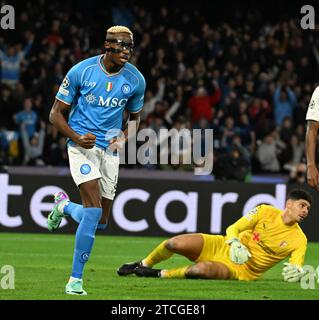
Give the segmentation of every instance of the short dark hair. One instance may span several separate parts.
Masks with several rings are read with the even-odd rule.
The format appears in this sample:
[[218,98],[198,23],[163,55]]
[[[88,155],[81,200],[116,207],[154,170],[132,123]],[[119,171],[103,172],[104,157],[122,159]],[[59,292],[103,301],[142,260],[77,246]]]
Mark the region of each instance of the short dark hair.
[[311,194],[308,192],[304,190],[300,189],[294,189],[289,192],[287,199],[295,200],[299,200],[302,199],[308,201],[310,204],[311,205],[313,200]]

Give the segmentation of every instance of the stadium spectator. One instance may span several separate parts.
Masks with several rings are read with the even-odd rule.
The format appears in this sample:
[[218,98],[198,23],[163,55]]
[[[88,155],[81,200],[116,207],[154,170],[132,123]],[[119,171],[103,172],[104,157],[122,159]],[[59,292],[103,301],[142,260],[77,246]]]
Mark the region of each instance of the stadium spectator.
[[16,114],[14,116],[14,120],[16,124],[19,128],[23,123],[25,128],[25,129],[30,139],[33,136],[36,130],[37,120],[38,122],[38,116],[36,112],[32,110],[32,98],[28,97],[24,99],[23,107],[24,109]]
[[40,124],[41,128],[39,132],[34,132],[30,140],[30,138],[27,130],[27,126],[26,123],[22,123],[20,131],[21,133],[24,151],[24,155],[23,164],[28,165],[44,165],[44,161],[42,159],[43,150],[45,137],[45,124],[46,123],[42,122]]
[[280,164],[278,156],[280,151],[279,147],[284,149],[284,146],[282,142],[278,143],[274,138],[273,131],[265,136],[260,144],[257,149],[257,157],[261,165],[261,170],[264,172],[278,173],[280,170]]
[[0,165],[6,164],[8,160],[7,158],[8,154],[9,143],[7,137],[5,128],[1,127],[0,128]]
[[234,119],[230,116],[227,116],[225,120],[224,127],[223,125],[220,129],[221,144],[221,148],[224,150],[230,150],[232,143],[233,137],[236,135],[234,134],[239,134],[240,130],[239,128],[235,127],[235,123]]
[[297,104],[296,97],[293,91],[288,87],[284,87],[278,86],[275,91],[274,96],[274,113],[276,125],[280,126],[283,122],[286,117],[288,117],[292,118],[293,114],[293,110]]
[[9,86],[15,89],[15,86],[20,79],[21,65],[26,56],[29,52],[32,46],[34,39],[34,34],[28,31],[25,32],[25,37],[27,40],[27,44],[24,49],[20,49],[20,45],[15,46],[11,45],[8,47],[4,47],[4,39],[0,37],[0,49],[1,71],[1,83]]
[[293,134],[290,139],[289,143],[286,145],[285,154],[284,169],[292,170],[295,167],[302,163],[304,159],[305,144],[304,142],[299,140],[298,136],[295,134]]
[[155,104],[158,102],[163,100],[164,93],[165,89],[165,82],[163,78],[160,78],[157,82],[157,91],[155,95],[152,94],[154,93],[150,89],[146,91],[145,97],[145,101],[143,109],[141,115],[141,120],[145,120],[149,114],[153,112],[155,108]]
[[250,161],[247,157],[246,150],[245,152],[244,147],[238,144],[233,144],[229,152],[225,154],[220,156],[215,163],[214,166],[213,172],[217,180],[224,180],[245,181],[248,179],[251,172],[250,169]]
[[209,95],[206,88],[202,86],[198,88],[195,95],[191,97],[188,103],[190,109],[191,115],[191,120],[193,125],[197,123],[201,118],[204,118],[211,122],[213,117],[214,111],[214,105],[218,103],[220,100],[221,95],[221,91],[217,83],[218,82],[214,82],[215,90],[213,94]]
[[1,89],[0,102],[1,117],[0,118],[0,126],[4,127],[8,129],[13,129],[15,126],[14,120],[12,118],[13,113],[18,110],[17,102],[16,101],[12,91],[9,86],[3,85]]

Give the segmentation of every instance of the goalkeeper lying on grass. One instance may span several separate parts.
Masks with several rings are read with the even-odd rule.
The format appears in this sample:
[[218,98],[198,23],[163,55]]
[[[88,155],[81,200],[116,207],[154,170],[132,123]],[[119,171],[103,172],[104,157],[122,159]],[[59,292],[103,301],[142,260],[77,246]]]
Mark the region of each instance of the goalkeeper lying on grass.
[[[281,210],[268,205],[261,205],[252,210],[245,216],[226,229],[226,237],[220,235],[192,234],[179,235],[163,242],[157,247],[143,260],[133,263],[127,263],[121,266],[117,271],[119,275],[124,276],[131,274],[135,274],[142,277],[180,278],[187,278],[249,280],[256,280],[267,270],[287,257],[290,257],[289,263],[285,263],[282,274],[285,281],[292,282],[299,281],[304,274],[302,267],[307,245],[307,239],[298,224],[307,217],[312,201],[311,195],[305,191],[297,189],[290,192],[287,199],[285,209]],[[174,269],[167,270],[153,269],[154,265],[170,257],[175,253],[184,256],[195,263],[194,264]]]

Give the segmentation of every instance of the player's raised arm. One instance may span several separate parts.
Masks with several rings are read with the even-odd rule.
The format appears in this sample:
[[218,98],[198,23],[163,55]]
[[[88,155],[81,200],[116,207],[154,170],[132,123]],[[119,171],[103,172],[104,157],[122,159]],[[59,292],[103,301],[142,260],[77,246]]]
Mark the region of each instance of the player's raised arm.
[[75,143],[79,145],[84,148],[88,149],[92,148],[95,144],[96,137],[92,133],[87,133],[84,135],[80,135],[70,128],[66,120],[65,119],[64,114],[71,106],[57,99],[55,101],[50,112],[49,119],[52,124],[64,135],[69,138]]

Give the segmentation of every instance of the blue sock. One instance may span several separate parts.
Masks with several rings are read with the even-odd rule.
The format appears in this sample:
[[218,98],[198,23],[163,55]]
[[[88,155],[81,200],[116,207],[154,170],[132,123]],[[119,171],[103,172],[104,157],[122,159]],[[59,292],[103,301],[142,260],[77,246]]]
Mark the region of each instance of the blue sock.
[[91,207],[89,208],[83,208],[83,217],[78,227],[76,234],[75,247],[73,259],[72,273],[71,276],[77,278],[81,279],[82,277],[83,271],[85,264],[88,260],[93,246],[97,225],[101,217],[102,213],[102,208],[95,208]]
[[62,212],[68,216],[70,216],[78,223],[80,223],[83,217],[84,212],[83,210],[83,206],[79,204],[69,201],[67,205],[66,204]]
[[[79,204],[69,201],[67,205],[64,207],[63,211],[65,215],[72,217],[74,221],[75,221],[79,224],[81,222],[83,215],[83,206]],[[98,223],[97,230],[105,230],[107,227],[107,223],[103,224]]]
[[97,230],[105,230],[107,226],[107,223],[103,224],[99,223],[97,227]]

